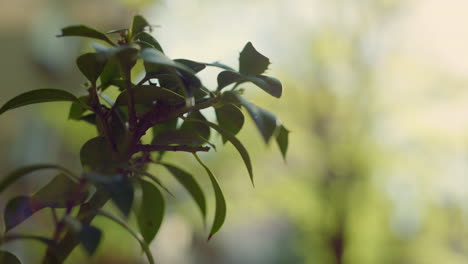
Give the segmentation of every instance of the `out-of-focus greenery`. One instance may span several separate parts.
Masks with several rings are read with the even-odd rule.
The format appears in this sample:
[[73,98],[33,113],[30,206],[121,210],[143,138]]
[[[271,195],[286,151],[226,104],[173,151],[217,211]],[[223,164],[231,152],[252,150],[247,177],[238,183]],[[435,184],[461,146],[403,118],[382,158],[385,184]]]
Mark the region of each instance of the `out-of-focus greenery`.
[[[220,236],[207,243],[202,235],[203,226],[188,196],[174,183],[170,184],[178,198],[169,205],[169,215],[152,247],[160,263],[419,263],[465,263],[468,259],[468,241],[466,236],[468,172],[466,168],[467,98],[467,74],[459,74],[464,64],[447,64],[431,55],[442,44],[452,48],[451,39],[441,40],[437,32],[455,32],[444,36],[463,34],[456,29],[468,21],[456,12],[464,6],[456,1],[440,5],[431,0],[417,1],[378,0],[346,1],[342,0],[322,1],[161,1],[143,13],[162,26],[155,31],[170,56],[193,57],[209,54],[202,61],[221,60],[234,63],[237,58],[224,55],[249,39],[260,45],[260,49],[271,55],[275,72],[284,82],[284,99],[280,101],[256,93],[256,102],[278,113],[291,131],[290,150],[286,164],[276,151],[266,151],[251,122],[239,137],[250,147],[257,178],[256,188],[252,189],[232,147],[219,148],[217,155],[205,156],[222,183],[228,202],[228,219]],[[34,10],[17,7],[12,2],[8,10],[31,10],[24,15],[12,18],[8,27],[2,25],[0,37],[2,93],[7,97],[32,88],[57,87],[78,91],[83,88],[70,86],[80,80],[68,58],[48,54],[48,49],[80,49],[81,45],[71,46],[52,38],[62,25],[72,22],[88,24],[101,23],[104,29],[126,24],[140,1],[104,1],[114,12],[99,12],[99,4],[44,1],[36,1]],[[17,166],[42,161],[62,161],[77,167],[76,150],[90,135],[84,133],[86,125],[66,121],[67,104],[33,107],[2,116],[0,123],[0,175]],[[120,253],[122,262],[139,254],[138,245],[129,243],[126,233],[107,232],[94,263],[104,263],[106,256]],[[432,19],[440,23],[454,20],[448,26],[426,25],[423,14],[436,14]],[[167,159],[187,168],[196,167],[192,162],[168,155]],[[450,50],[438,56],[466,58],[463,50]],[[27,181],[11,193],[29,192]],[[29,245],[15,244],[8,247],[17,253]],[[85,256],[77,250],[71,259],[79,263]],[[45,118],[51,125],[45,128],[38,122],[25,122]],[[84,16],[70,6],[80,6],[89,12]],[[112,225],[103,220],[95,224],[113,230]],[[35,130],[34,137],[28,138],[20,131]],[[61,10],[55,18],[45,15],[51,10]],[[236,37],[234,41],[224,35],[225,30]],[[48,27],[36,30],[39,21]],[[428,36],[427,41],[418,41],[418,36]],[[26,147],[31,151],[25,154],[18,150]],[[42,183],[46,175],[35,175]],[[2,207],[7,197],[0,197]],[[36,221],[47,227],[40,217]],[[155,168],[153,173],[165,173]],[[42,40],[51,39],[46,46]],[[194,40],[188,43],[184,36]],[[209,186],[206,178],[202,185]]]

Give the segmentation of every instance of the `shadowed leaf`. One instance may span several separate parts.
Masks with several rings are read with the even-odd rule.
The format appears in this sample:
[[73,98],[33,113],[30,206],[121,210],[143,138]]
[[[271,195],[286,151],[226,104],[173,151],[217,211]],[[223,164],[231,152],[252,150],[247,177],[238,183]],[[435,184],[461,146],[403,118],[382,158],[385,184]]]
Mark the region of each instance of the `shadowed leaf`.
[[83,225],[79,233],[78,232],[78,237],[82,245],[86,251],[90,256],[94,255],[95,252],[101,240],[102,234],[101,230],[95,227],[88,225]]

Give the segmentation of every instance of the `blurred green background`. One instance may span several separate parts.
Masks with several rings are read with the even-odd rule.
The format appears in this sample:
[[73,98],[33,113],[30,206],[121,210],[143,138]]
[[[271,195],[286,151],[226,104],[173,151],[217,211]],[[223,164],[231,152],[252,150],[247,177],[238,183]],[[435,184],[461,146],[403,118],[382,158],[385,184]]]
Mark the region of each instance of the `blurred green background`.
[[[75,65],[75,56],[85,49],[87,44],[74,39],[54,38],[63,26],[74,24],[88,24],[104,31],[126,27],[134,14],[142,14],[153,24],[159,25],[153,33],[171,58],[184,58],[202,61],[220,61],[236,67],[239,52],[248,40],[273,61],[268,74],[282,80],[285,89],[283,99],[272,99],[257,88],[247,92],[250,100],[276,113],[291,131],[289,155],[285,164],[274,144],[265,148],[252,122],[248,121],[239,139],[250,149],[256,173],[256,189],[252,188],[241,159],[231,146],[219,147],[218,152],[205,154],[204,158],[219,178],[228,202],[228,217],[222,230],[211,242],[205,242],[209,227],[204,227],[193,201],[167,173],[155,167],[151,169],[175,190],[176,198],[167,197],[169,204],[166,217],[157,238],[150,246],[158,263],[180,264],[184,263],[271,264],[279,263],[362,264],[411,264],[468,263],[468,103],[468,28],[467,3],[462,0],[242,0],[238,1],[216,0],[122,0],[80,1],[58,0],[18,0],[0,4],[0,105],[18,93],[37,88],[63,88],[78,94],[84,94],[83,79]],[[96,133],[87,125],[67,120],[69,103],[54,103],[31,106],[6,113],[0,117],[0,175],[26,164],[59,162],[79,171],[78,151],[81,145]],[[77,249],[66,263],[144,263],[139,246],[127,233],[108,221],[97,218],[95,224],[105,229],[104,239],[95,257],[87,259],[81,248]],[[53,176],[46,172],[28,177],[0,196],[0,209],[13,196],[34,191]],[[15,242],[4,247],[20,256],[24,263],[36,263],[45,248],[30,242]],[[42,212],[13,231],[46,234],[51,230],[48,212]],[[211,190],[206,174],[187,154],[167,155],[168,160],[196,173],[207,190]],[[214,87],[216,74],[213,70],[203,75],[205,85]]]

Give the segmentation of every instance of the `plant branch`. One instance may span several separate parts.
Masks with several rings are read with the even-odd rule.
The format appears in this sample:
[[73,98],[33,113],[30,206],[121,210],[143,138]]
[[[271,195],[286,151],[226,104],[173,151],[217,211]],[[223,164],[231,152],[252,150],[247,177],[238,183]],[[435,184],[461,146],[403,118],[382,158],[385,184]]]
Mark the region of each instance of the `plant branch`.
[[125,76],[125,80],[127,92],[127,98],[128,104],[129,110],[128,108],[129,114],[129,130],[133,132],[136,128],[137,124],[136,112],[134,99],[132,83],[131,82],[131,70],[129,69],[130,70],[126,70]]
[[137,151],[149,152],[156,151],[179,151],[195,153],[196,152],[206,152],[210,150],[210,147],[200,146],[194,146],[180,145],[176,146],[162,145],[144,145],[140,144],[136,147]]
[[[71,230],[67,229],[65,234],[61,240],[55,244],[50,245],[46,251],[47,253],[42,263],[45,264],[62,264],[65,260],[79,243],[78,237]],[[83,224],[89,224],[93,220],[97,213],[98,209],[102,208],[107,201],[109,200],[109,196],[103,191],[98,189],[94,195],[89,202],[82,204],[76,218]]]

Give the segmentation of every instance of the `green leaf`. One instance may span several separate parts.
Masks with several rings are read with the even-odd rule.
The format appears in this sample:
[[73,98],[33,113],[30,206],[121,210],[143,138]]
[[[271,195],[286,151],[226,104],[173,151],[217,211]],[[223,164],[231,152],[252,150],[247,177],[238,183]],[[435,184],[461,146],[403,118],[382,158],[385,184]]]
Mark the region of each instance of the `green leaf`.
[[95,84],[97,80],[103,71],[104,67],[106,63],[106,59],[102,54],[92,53],[87,53],[78,57],[77,62],[78,67],[80,70],[86,77],[91,83]]
[[153,142],[155,138],[161,133],[165,131],[174,130],[176,131],[178,118],[175,118],[162,124],[159,124],[152,127],[153,135]]
[[76,120],[80,120],[84,112],[85,114],[86,110],[89,110],[86,108],[82,106],[84,105],[88,105],[90,100],[89,101],[89,96],[82,96],[77,99],[81,101],[81,104],[75,103],[77,102],[73,102],[70,107],[69,114],[68,118],[71,119]]
[[97,248],[100,243],[102,236],[102,231],[99,229],[95,227],[88,225],[83,225],[81,228],[80,232],[78,232],[78,237],[81,243],[85,250],[90,256],[94,255],[95,252]]
[[138,175],[142,175],[147,177],[159,186],[164,190],[170,195],[174,197],[174,196],[169,190],[157,177],[146,171],[142,170],[131,170],[134,172]]
[[142,202],[138,212],[137,213],[137,217],[139,229],[146,243],[149,245],[156,235],[162,223],[164,215],[165,209],[165,203],[164,198],[159,189],[152,184],[145,180],[141,180],[142,194]]
[[156,49],[148,48],[146,48],[142,50],[141,55],[142,59],[147,63],[151,64],[167,66],[184,71],[191,74],[195,74],[195,73],[192,69],[181,63],[171,60],[160,51]]
[[26,175],[35,171],[47,169],[53,169],[61,171],[73,178],[74,178],[78,179],[78,177],[71,172],[65,168],[57,165],[51,164],[36,164],[38,165],[33,165],[22,167],[13,171],[10,173],[5,177],[4,177],[0,183],[0,193],[12,184],[22,177]]
[[[206,141],[208,141],[210,137],[210,127],[202,123],[184,122],[180,128],[180,130],[186,130],[194,132]],[[202,115],[200,111],[196,110],[191,112],[190,112],[187,117],[187,118],[191,119],[195,119],[203,121],[207,121],[205,117]]]
[[251,162],[250,157],[247,151],[240,141],[230,132],[227,130],[213,123],[205,121],[194,119],[187,119],[187,118],[184,120],[192,122],[197,122],[205,124],[216,130],[218,132],[230,142],[231,142],[240,154],[245,164],[249,174],[252,183],[254,186],[253,174],[253,170]]
[[175,59],[174,61],[178,63],[182,64],[186,66],[196,73],[200,72],[201,71],[206,68],[206,65],[202,63],[197,62],[185,59]]
[[98,211],[98,215],[103,216],[113,221],[118,224],[130,233],[139,243],[146,255],[150,264],[154,264],[155,262],[150,250],[144,240],[141,239],[139,235],[130,228],[125,222],[109,213],[101,209]]
[[106,42],[113,46],[115,46],[115,44],[103,33],[97,30],[84,25],[74,25],[72,26],[66,27],[62,29],[62,34],[57,36],[60,37],[71,36],[86,37],[105,41]]
[[243,74],[231,71],[224,71],[219,74],[217,78],[218,84],[218,90],[222,90],[225,87],[231,84],[236,83],[251,82],[269,94],[279,99],[282,95],[282,85],[280,81],[275,78],[262,75],[243,75]]
[[[192,106],[194,102],[194,91],[201,86],[201,81],[195,76],[195,72],[193,70],[181,63],[175,62],[167,57],[161,52],[155,49],[145,48],[141,53],[141,57],[144,61],[145,67],[147,74],[153,75],[160,80],[159,81],[162,87],[167,88],[176,92],[185,94],[186,102],[187,106]],[[165,76],[157,76],[161,74]],[[182,92],[178,90],[183,89]]]
[[84,189],[80,189],[80,185],[71,180],[63,174],[59,174],[50,182],[36,193],[30,197],[26,196],[22,196],[16,197],[9,201],[5,209],[5,217],[6,231],[10,230],[24,221],[34,214],[36,212],[44,208],[62,208],[73,207],[83,203],[86,199],[89,193]]
[[[164,88],[158,87],[151,85],[142,85],[133,89],[134,102],[135,104],[150,105],[150,106],[155,104],[155,102],[160,101],[170,104],[183,104],[185,101],[184,97],[170,90]],[[127,105],[127,97],[128,91],[123,91],[118,97],[115,102],[117,106],[123,105]]]
[[[236,135],[241,129],[244,123],[244,116],[241,111],[238,107],[232,104],[226,104],[218,108],[215,108],[215,111],[217,118],[219,126],[229,131],[232,135]],[[227,139],[223,136],[223,143],[226,143]]]
[[225,92],[225,96],[235,98],[239,101],[242,106],[246,108],[248,112],[254,121],[263,138],[266,144],[270,139],[275,133],[279,127],[279,120],[275,115],[268,111],[264,109],[246,101],[243,97],[238,94],[234,92],[229,91]]
[[193,153],[196,159],[204,168],[209,176],[214,190],[215,196],[216,207],[215,211],[215,215],[212,227],[209,235],[208,240],[210,240],[212,236],[218,232],[222,226],[225,220],[226,216],[226,204],[224,196],[219,184],[216,178],[206,165],[203,163],[196,153]]
[[104,137],[95,137],[86,142],[82,147],[80,151],[80,157],[82,166],[86,169],[96,171],[98,172],[111,173],[115,172],[115,168],[120,162],[114,158],[114,153]]
[[251,42],[248,42],[245,46],[240,54],[239,61],[239,72],[250,75],[255,75],[262,74],[268,67],[270,63],[269,59],[263,55],[258,52],[253,46]]
[[76,205],[80,204],[84,202],[88,196],[88,191],[82,187],[80,188],[80,184],[61,173],[54,177],[51,181],[32,196],[33,199],[39,201],[48,207],[55,208],[61,208],[72,207]]
[[108,193],[114,203],[117,207],[123,214],[127,218],[133,205],[134,195],[134,189],[132,183],[129,178],[123,175],[119,174],[115,174],[111,175],[101,174],[94,172],[90,172],[85,175],[94,182],[97,186],[101,188]]
[[73,102],[82,103],[74,95],[68,92],[63,90],[53,89],[40,89],[36,90],[33,90],[19,95],[10,100],[3,105],[0,109],[0,115],[7,111],[13,109],[32,104],[47,102],[62,101],[69,101]]
[[4,251],[0,251],[0,263],[5,264],[21,264],[20,260],[14,255],[11,253]]
[[101,88],[103,90],[104,90],[112,84],[111,82],[117,79],[121,79],[121,74],[118,63],[115,59],[110,58],[107,61],[100,76]]
[[278,135],[276,136],[276,140],[277,144],[279,147],[284,160],[286,160],[286,155],[288,147],[289,141],[289,135],[290,131],[288,131],[282,124],[279,129]]
[[150,25],[146,20],[145,18],[140,15],[136,15],[133,19],[132,28],[131,32],[132,38],[140,33],[144,31],[145,28],[150,26]]
[[4,215],[5,228],[5,232],[7,232],[21,223],[27,219],[31,216],[36,212],[46,207],[46,205],[30,197],[26,196],[19,196],[10,200],[7,204],[5,208]]
[[161,163],[180,183],[190,194],[196,203],[200,210],[204,221],[206,217],[206,200],[203,191],[193,176],[189,173],[177,167],[170,164],[165,163]]
[[164,52],[160,44],[159,43],[153,36],[146,32],[142,32],[138,34],[135,38],[145,44],[149,45],[149,47],[153,48],[163,53],[165,53]]

